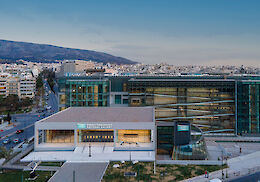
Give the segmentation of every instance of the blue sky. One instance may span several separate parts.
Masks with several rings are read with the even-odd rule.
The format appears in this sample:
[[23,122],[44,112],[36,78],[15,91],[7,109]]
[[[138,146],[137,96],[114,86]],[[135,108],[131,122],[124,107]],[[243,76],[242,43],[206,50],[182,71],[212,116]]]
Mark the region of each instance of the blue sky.
[[245,65],[260,66],[260,1],[256,0],[140,0],[95,0],[91,1],[85,0],[10,0],[0,0],[0,39],[12,40],[51,44],[68,47],[102,51],[148,64],[164,62],[177,65],[239,65],[243,64]]

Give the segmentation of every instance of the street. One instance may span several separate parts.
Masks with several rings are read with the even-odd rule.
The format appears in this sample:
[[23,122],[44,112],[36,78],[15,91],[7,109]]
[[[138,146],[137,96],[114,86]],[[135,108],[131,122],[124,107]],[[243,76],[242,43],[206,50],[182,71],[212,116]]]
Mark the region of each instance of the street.
[[245,176],[239,177],[239,178],[228,181],[229,182],[259,182],[260,180],[260,172],[259,172]]
[[[14,139],[19,138],[21,142],[32,137],[34,134],[34,123],[57,112],[58,110],[58,103],[56,95],[51,91],[50,87],[47,82],[47,81],[44,80],[44,84],[45,92],[49,94],[48,98],[50,99],[46,100],[45,100],[48,106],[52,106],[50,110],[45,110],[44,112],[40,113],[34,112],[23,114],[16,114],[11,116],[14,127],[11,128],[0,132],[0,146],[4,146],[9,149],[12,148],[18,144],[13,142]],[[7,144],[3,144],[3,140],[7,139],[7,137],[11,141]],[[19,134],[15,134],[17,130],[24,130],[24,132]]]

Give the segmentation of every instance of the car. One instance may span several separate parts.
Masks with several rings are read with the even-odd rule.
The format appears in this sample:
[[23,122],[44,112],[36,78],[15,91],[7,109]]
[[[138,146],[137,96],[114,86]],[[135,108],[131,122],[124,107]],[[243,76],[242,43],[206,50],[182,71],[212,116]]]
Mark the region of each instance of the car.
[[17,134],[23,133],[25,131],[23,130],[17,130],[16,133]]
[[3,144],[7,144],[10,143],[10,139],[6,138],[8,139],[3,140]]
[[3,132],[5,130],[1,129],[0,131]]
[[20,141],[20,139],[19,138],[15,138],[13,141],[13,143],[19,143]]
[[49,110],[52,108],[51,106],[47,106],[46,109]]

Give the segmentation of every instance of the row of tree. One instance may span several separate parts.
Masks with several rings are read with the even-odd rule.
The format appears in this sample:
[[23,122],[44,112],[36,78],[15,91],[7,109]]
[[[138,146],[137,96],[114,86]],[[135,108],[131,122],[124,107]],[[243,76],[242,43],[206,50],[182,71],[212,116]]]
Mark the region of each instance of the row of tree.
[[0,111],[4,112],[5,111],[15,111],[26,108],[32,105],[33,104],[33,100],[29,98],[25,98],[19,99],[20,98],[16,95],[10,95],[6,97],[0,97]]
[[[48,69],[43,70],[40,74],[41,75],[45,78],[46,78],[48,83],[53,91],[54,91],[53,88],[55,84],[55,80],[54,82],[55,78],[55,72],[52,71]],[[39,83],[40,85],[40,82]]]

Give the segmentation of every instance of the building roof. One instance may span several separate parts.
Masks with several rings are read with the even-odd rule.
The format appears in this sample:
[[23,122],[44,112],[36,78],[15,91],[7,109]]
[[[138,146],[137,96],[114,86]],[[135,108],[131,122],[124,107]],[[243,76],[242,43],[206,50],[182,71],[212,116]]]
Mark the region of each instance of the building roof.
[[40,121],[43,122],[76,122],[80,123],[89,122],[154,122],[154,111],[153,107],[70,107],[53,115],[42,120]]

